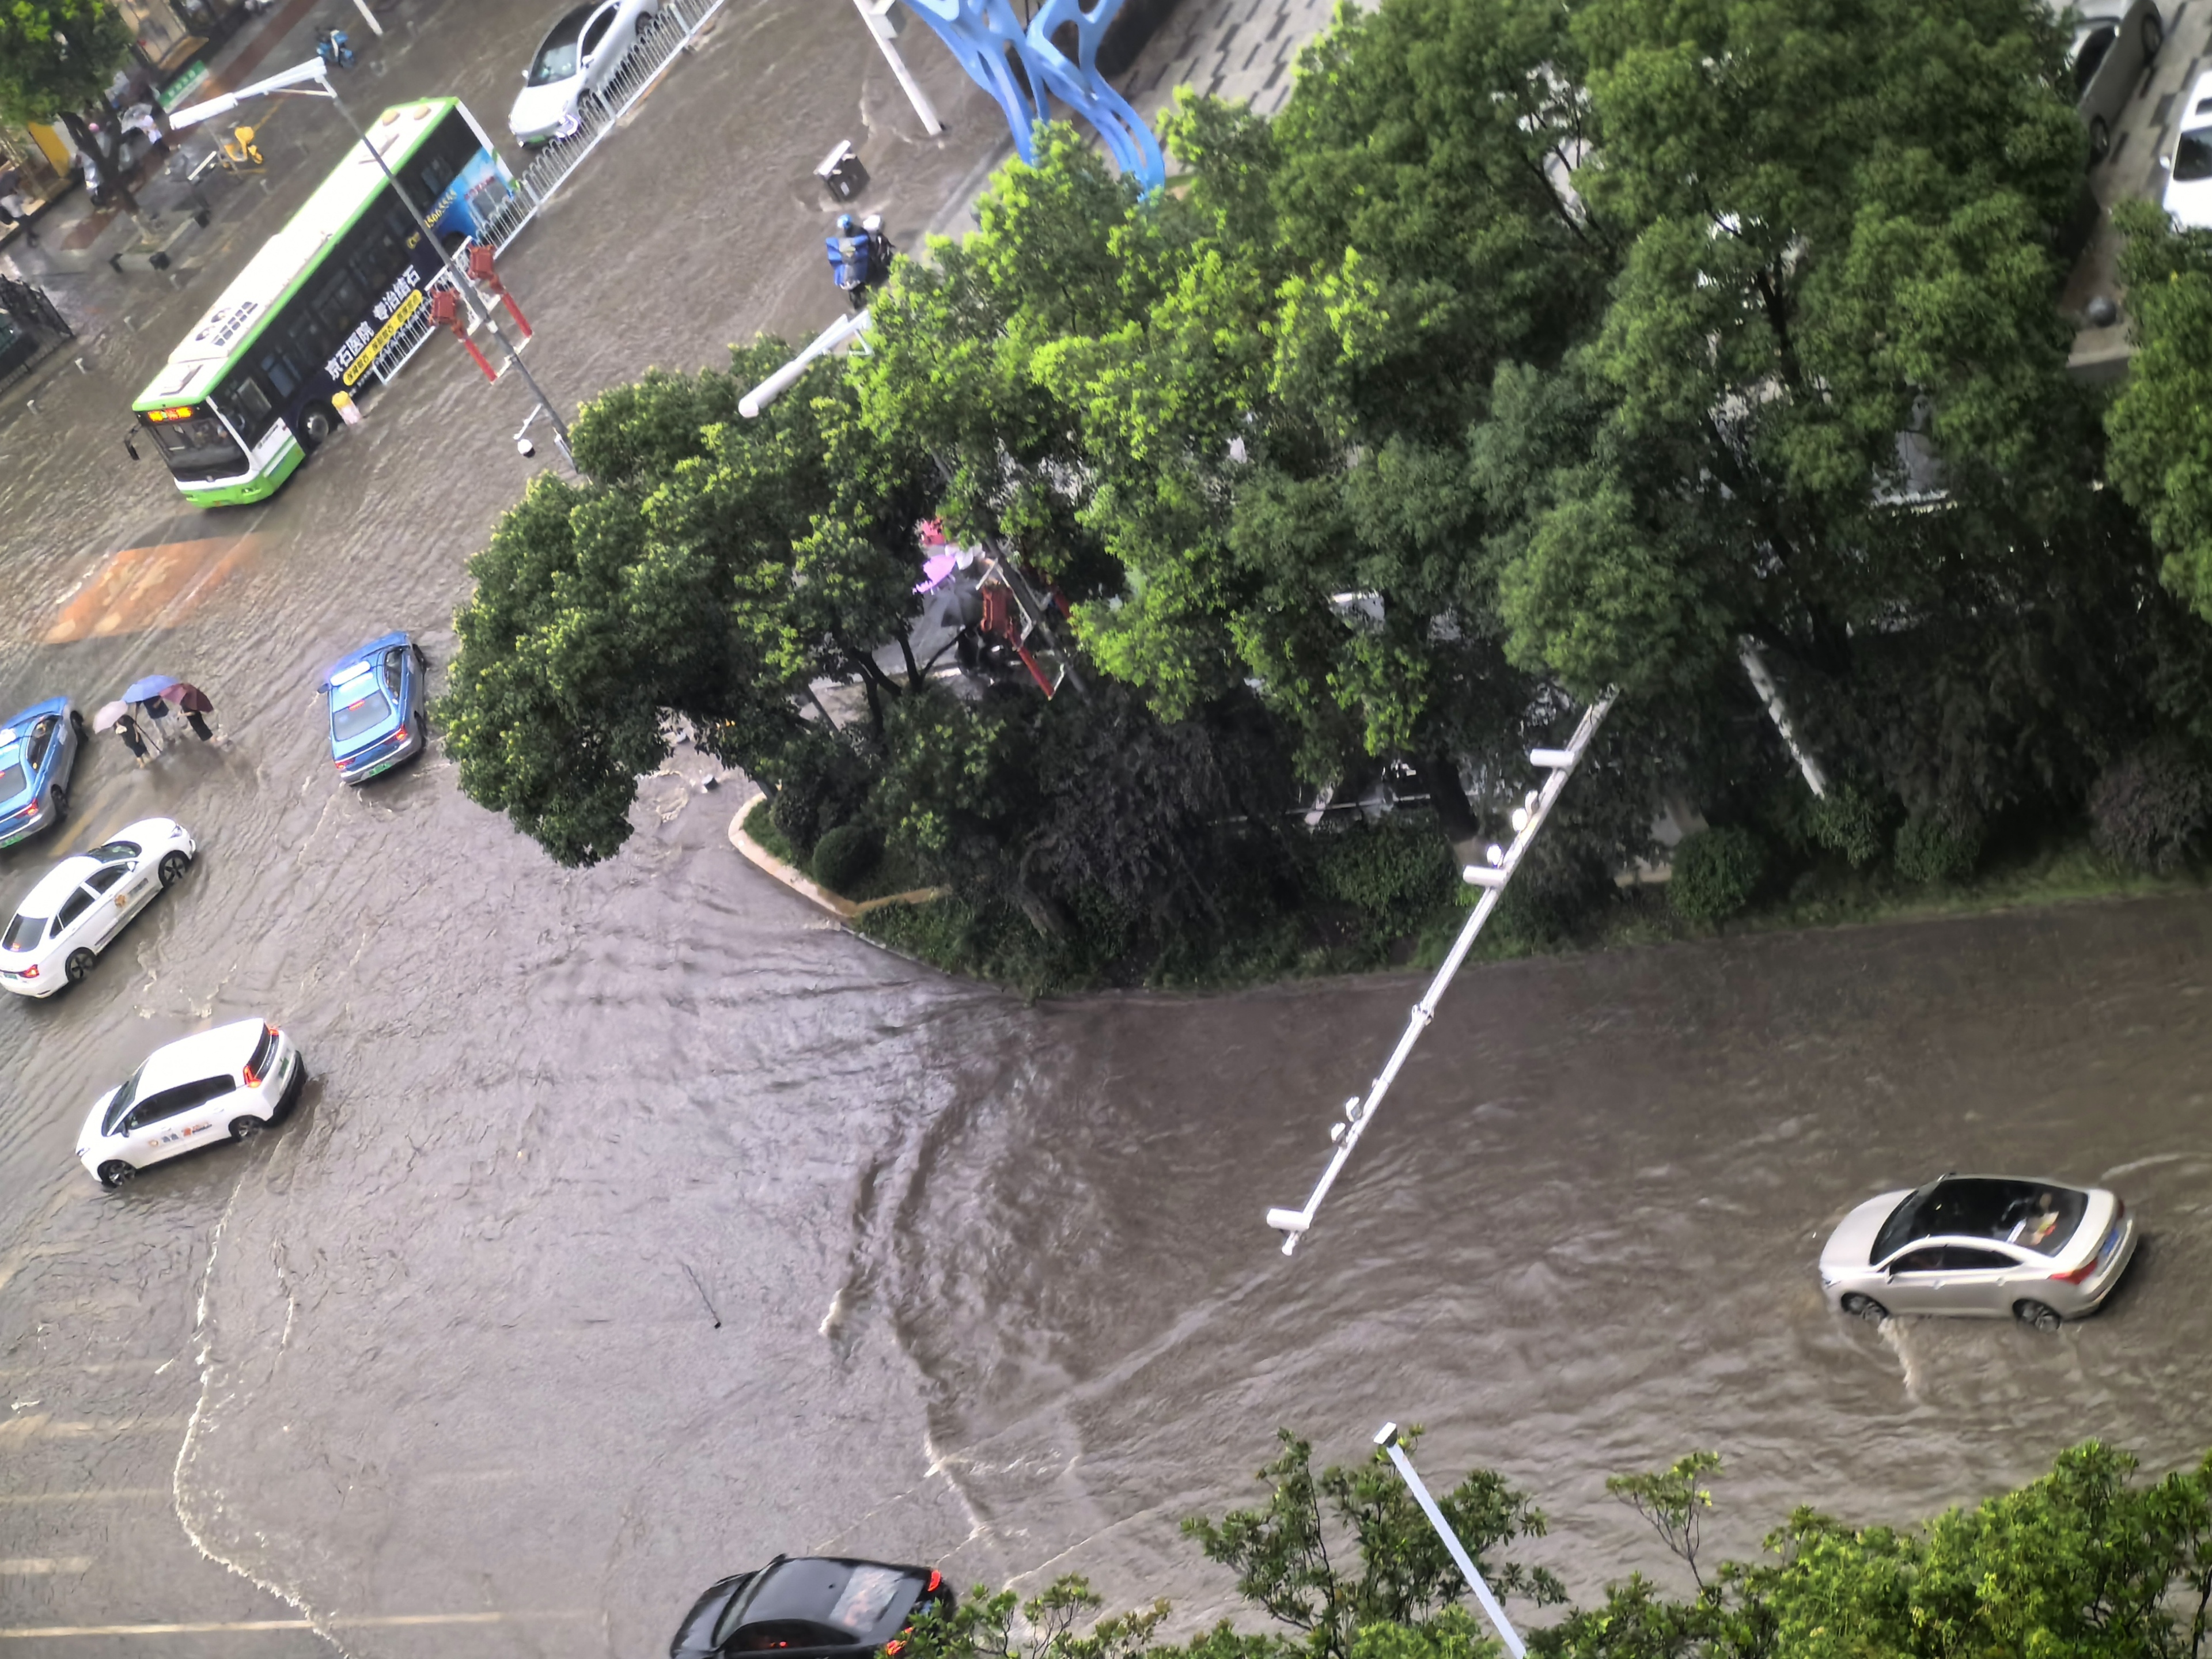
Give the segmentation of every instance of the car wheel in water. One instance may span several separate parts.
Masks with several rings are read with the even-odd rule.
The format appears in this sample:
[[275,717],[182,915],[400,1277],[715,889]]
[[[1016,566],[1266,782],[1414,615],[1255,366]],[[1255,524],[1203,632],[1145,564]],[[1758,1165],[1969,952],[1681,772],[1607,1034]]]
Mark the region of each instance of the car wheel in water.
[[79,949],[68,957],[64,967],[65,978],[71,986],[81,983],[88,973],[95,959],[93,952],[88,949]]
[[49,801],[54,820],[58,823],[67,817],[70,800],[69,793],[65,786],[57,783],[52,788],[49,794]]
[[2056,1310],[2043,1304],[2030,1300],[2018,1303],[2014,1310],[2016,1319],[2022,1324],[2045,1334],[2057,1332],[2063,1322],[2062,1317]]
[[303,414],[298,435],[303,447],[309,450],[318,447],[328,436],[331,428],[331,416],[320,404]]
[[248,1141],[260,1133],[267,1126],[264,1120],[251,1116],[242,1116],[231,1121],[228,1127],[228,1132],[232,1139],[238,1141]]
[[86,740],[88,736],[88,728],[82,712],[73,708],[70,712],[70,721],[76,738],[81,743]]
[[2165,32],[2161,20],[2154,12],[2143,17],[2142,27],[2142,57],[2147,64],[2155,59],[2162,48],[2165,38]]
[[135,1178],[138,1172],[136,1167],[122,1160],[113,1160],[101,1165],[98,1172],[98,1177],[103,1185],[111,1189],[120,1188]]
[[158,866],[159,881],[163,888],[172,886],[185,872],[191,862],[190,858],[180,850],[173,850],[162,857]]
[[2102,161],[2111,150],[2112,140],[2109,125],[2102,117],[2092,118],[2089,128],[2090,143],[2090,160],[2093,165]]
[[1889,1316],[1887,1310],[1880,1303],[1869,1297],[1854,1294],[1844,1297],[1841,1305],[1846,1314],[1878,1324]]

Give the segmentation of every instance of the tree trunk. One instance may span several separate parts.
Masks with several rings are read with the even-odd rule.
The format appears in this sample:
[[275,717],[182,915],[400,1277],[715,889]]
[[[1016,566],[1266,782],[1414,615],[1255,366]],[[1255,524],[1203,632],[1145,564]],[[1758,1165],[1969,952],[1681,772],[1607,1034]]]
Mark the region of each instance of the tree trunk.
[[128,131],[117,125],[118,137],[114,155],[105,154],[76,112],[64,112],[61,118],[77,148],[89,155],[101,171],[110,193],[143,232],[150,232],[152,227],[126,180],[121,158],[124,146],[120,134]]
[[1480,826],[1462,783],[1455,757],[1439,752],[1423,757],[1417,767],[1447,838],[1455,844],[1473,839],[1480,834]]

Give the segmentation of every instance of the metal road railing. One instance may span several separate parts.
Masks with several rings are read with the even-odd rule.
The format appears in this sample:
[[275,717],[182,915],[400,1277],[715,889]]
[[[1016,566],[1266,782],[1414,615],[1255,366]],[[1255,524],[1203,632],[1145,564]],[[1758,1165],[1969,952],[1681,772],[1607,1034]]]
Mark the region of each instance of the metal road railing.
[[[649,91],[678,53],[690,45],[726,0],[660,0],[659,11],[641,20],[637,40],[627,58],[600,92],[586,94],[580,100],[576,129],[542,147],[516,180],[516,191],[492,217],[488,240],[495,250],[504,250],[628,112]],[[386,345],[369,373],[380,384],[387,384],[434,331],[426,307]]]

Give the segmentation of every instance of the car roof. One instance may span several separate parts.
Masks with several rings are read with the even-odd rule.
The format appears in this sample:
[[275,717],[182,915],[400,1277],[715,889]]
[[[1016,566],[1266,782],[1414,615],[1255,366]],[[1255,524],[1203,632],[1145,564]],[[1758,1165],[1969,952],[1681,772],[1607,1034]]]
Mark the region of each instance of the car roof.
[[[854,1571],[867,1568],[926,1580],[927,1569],[853,1558],[809,1557],[779,1561],[765,1570],[748,1596],[743,1613],[744,1625],[786,1620],[827,1625]],[[856,1630],[850,1637],[851,1645],[867,1644],[872,1632]]]
[[325,691],[356,668],[368,664],[385,651],[395,646],[404,647],[410,643],[410,636],[405,630],[394,630],[368,641],[342,656],[322,677],[318,690]]
[[63,860],[38,881],[15,908],[17,912],[45,916],[52,916],[66,896],[81,885],[87,877],[102,866],[100,861],[84,854],[75,854]]
[[154,1052],[144,1063],[137,1097],[142,1099],[158,1090],[205,1077],[216,1072],[233,1070],[250,1055],[260,1038],[264,1021],[254,1018],[231,1023],[177,1040]]

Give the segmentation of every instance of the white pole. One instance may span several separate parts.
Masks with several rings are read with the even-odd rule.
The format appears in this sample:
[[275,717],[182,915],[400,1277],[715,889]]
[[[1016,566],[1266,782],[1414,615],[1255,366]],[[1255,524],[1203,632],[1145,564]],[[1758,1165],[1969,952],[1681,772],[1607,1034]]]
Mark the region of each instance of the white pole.
[[369,0],[355,0],[357,8],[374,34],[380,38],[384,32],[380,23],[370,9]]
[[866,330],[872,311],[865,309],[833,324],[790,362],[740,398],[739,408],[741,416],[752,420],[799,380],[809,366],[838,344]]
[[889,15],[889,6],[894,0],[881,0],[880,7],[871,3],[871,0],[854,0],[858,10],[930,137],[939,136],[945,129],[929,99],[913,76],[895,42],[896,29]]
[[1492,847],[1490,866],[1470,866],[1462,872],[1466,882],[1486,890],[1423,998],[1413,1009],[1407,1029],[1364,1101],[1357,1095],[1345,1103],[1345,1122],[1332,1125],[1330,1134],[1337,1147],[1302,1211],[1273,1207],[1267,1212],[1267,1224],[1284,1233],[1282,1254],[1291,1255],[1407,1059],[1436,1013],[1443,995],[1466,958],[1505,887],[1616,697],[1610,688],[1585,714],[1566,750],[1533,750],[1529,762],[1549,774],[1532,804],[1516,814],[1516,833],[1510,849]]
[[1502,1607],[1398,1443],[1396,1425],[1387,1422],[1375,1437],[1376,1443],[1383,1447],[1504,1641],[1513,1659],[1525,1659],[1526,1647],[1507,1619]]
[[1827,793],[1826,779],[1816,759],[1799,744],[1788,715],[1786,706],[1755,642],[1748,635],[1740,639],[1740,659],[1791,756],[1796,760],[1811,791],[1818,798],[1825,798]]

